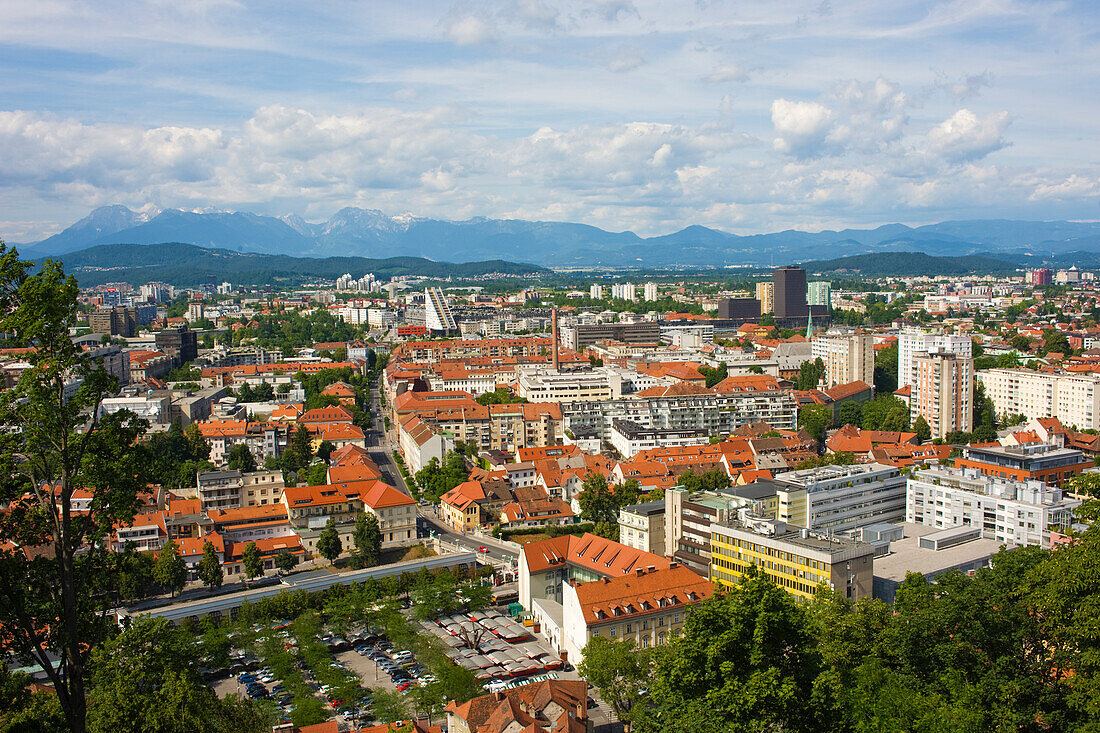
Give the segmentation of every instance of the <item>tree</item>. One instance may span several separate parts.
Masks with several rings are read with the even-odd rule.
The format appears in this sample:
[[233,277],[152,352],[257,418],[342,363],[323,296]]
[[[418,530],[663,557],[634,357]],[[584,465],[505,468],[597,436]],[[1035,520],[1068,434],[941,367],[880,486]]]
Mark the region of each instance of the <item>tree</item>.
[[256,471],[257,468],[255,458],[248,446],[243,443],[237,443],[231,447],[227,455],[227,467],[231,470],[236,470],[242,473],[248,473]]
[[153,570],[154,578],[158,584],[167,589],[174,595],[182,591],[187,579],[187,567],[185,562],[179,554],[179,545],[170,539],[159,551]]
[[317,449],[316,456],[320,458],[327,463],[331,455],[335,451],[335,447],[333,443],[327,440],[322,440]]
[[128,600],[135,600],[143,598],[147,595],[154,580],[153,574],[154,560],[151,554],[137,552],[132,542],[127,542],[122,551],[116,555],[117,588],[120,598]]
[[708,389],[713,387],[724,380],[728,377],[728,365],[723,362],[716,368],[712,368],[704,366],[698,367],[698,371],[705,377],[705,385]]
[[255,733],[272,728],[267,714],[257,703],[230,698],[219,700],[212,688],[204,683],[198,673],[198,649],[191,635],[175,628],[163,619],[138,618],[134,625],[95,651],[93,657],[88,728],[92,733],[121,733],[147,731],[170,733],[228,733],[232,731]]
[[1031,348],[1031,339],[1027,336],[1022,334],[1018,334],[1013,336],[1009,343],[1014,350],[1021,352],[1028,352]]
[[362,567],[372,567],[378,564],[381,554],[382,536],[377,517],[371,512],[365,512],[358,517],[353,535],[356,559]]
[[841,426],[848,425],[860,426],[862,419],[862,407],[860,403],[852,401],[846,401],[841,404],[838,413],[838,417],[837,424]]
[[203,554],[198,564],[198,575],[200,580],[212,590],[221,587],[224,577],[220,559],[212,542],[208,540],[203,544]]
[[481,405],[528,403],[527,399],[518,396],[506,388],[501,387],[496,389],[492,392],[481,394],[475,400]]
[[325,527],[319,535],[316,546],[318,553],[328,560],[333,564],[343,551],[342,543],[334,521],[333,519],[329,519]]
[[299,425],[293,434],[289,451],[292,451],[296,460],[295,469],[304,468],[310,465],[313,456],[312,443],[312,438],[305,425]]
[[916,419],[913,421],[912,430],[916,433],[918,441],[922,443],[930,439],[931,435],[931,428],[923,415],[918,415]]
[[586,477],[582,485],[582,491],[578,498],[582,520],[598,524],[603,523],[617,526],[619,505],[608,484],[606,477],[600,473],[592,472]]
[[696,474],[691,468],[678,478],[677,483],[685,488],[688,492],[715,491],[726,488],[730,485],[730,477],[720,466],[700,474]]
[[263,563],[261,554],[255,542],[249,542],[245,547],[242,553],[242,562],[246,577],[251,580],[256,577],[263,575]]
[[645,691],[652,685],[653,665],[653,649],[638,649],[632,640],[618,641],[602,636],[593,636],[583,650],[583,659],[577,669],[580,677],[597,689],[602,700],[610,705],[620,720],[627,724],[631,722],[635,706],[644,700]]
[[275,396],[274,388],[270,383],[262,382],[253,389],[253,401],[260,402],[265,402],[273,400]]
[[887,431],[904,431],[909,429],[909,409],[903,401],[891,394],[884,394],[862,404],[862,422],[861,427],[866,430]]
[[798,414],[798,427],[804,430],[820,444],[824,443],[826,431],[832,425],[832,409],[827,405],[820,405],[814,404],[801,407]]
[[1068,355],[1072,354],[1072,348],[1069,343],[1068,338],[1065,334],[1051,329],[1044,332],[1044,341],[1042,349],[1043,354],[1054,352]]
[[803,362],[800,368],[799,375],[796,381],[796,389],[801,390],[808,390],[817,389],[821,380],[825,374],[826,368],[824,363],[821,358],[814,359],[816,360]]
[[898,388],[899,378],[898,372],[899,364],[899,346],[895,343],[875,353],[874,373],[873,377],[876,394],[891,394]]
[[[54,687],[71,732],[84,733],[86,715],[85,680],[89,655],[111,628],[107,615],[114,572],[109,539],[115,527],[129,525],[140,506],[138,495],[148,483],[150,461],[138,442],[147,424],[127,411],[101,417],[101,400],[117,391],[117,381],[73,343],[68,331],[77,321],[79,288],[75,278],[65,276],[59,263],[47,261],[32,276],[29,264],[0,240],[0,330],[7,346],[36,347],[21,357],[28,363],[15,386],[0,393],[0,500],[6,511],[0,526],[0,620],[6,646],[27,662],[40,665]],[[87,512],[74,512],[73,493],[78,490],[92,494]],[[75,395],[66,387],[82,379]]]
[[288,550],[284,549],[279,551],[274,558],[274,565],[283,573],[289,573],[297,564],[297,557]]

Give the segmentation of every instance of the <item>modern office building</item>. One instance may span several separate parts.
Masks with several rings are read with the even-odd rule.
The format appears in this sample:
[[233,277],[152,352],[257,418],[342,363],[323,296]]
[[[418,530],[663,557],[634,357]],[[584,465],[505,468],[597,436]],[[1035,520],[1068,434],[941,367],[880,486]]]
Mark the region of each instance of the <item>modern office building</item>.
[[440,288],[426,288],[425,293],[425,324],[428,331],[433,333],[450,334],[457,332],[458,328],[451,310]]
[[897,467],[874,463],[843,466],[826,466],[782,473],[771,480],[763,480],[757,483],[774,486],[778,500],[776,519],[789,525],[814,531],[843,532],[882,522],[900,521],[905,517],[906,480]]
[[807,301],[807,288],[806,273],[803,268],[788,266],[775,269],[773,273],[774,297],[774,314],[777,319],[807,318],[809,311]]
[[184,325],[172,328],[166,328],[158,332],[155,336],[155,343],[157,350],[169,356],[175,366],[192,361],[198,357],[198,347],[197,334]]
[[656,321],[640,321],[629,323],[578,324],[561,328],[561,346],[581,352],[586,346],[607,340],[617,341],[627,344],[656,344],[660,342],[660,323]]
[[823,535],[791,527],[780,521],[753,517],[743,511],[737,520],[714,524],[711,528],[711,580],[727,587],[737,585],[752,566],[789,593],[804,600],[812,599],[818,585],[823,583],[854,601],[873,595],[873,564],[875,549],[873,545],[850,539]]
[[1072,512],[1081,502],[1066,497],[1060,489],[1037,480],[1018,480],[1010,478],[996,478],[973,468],[954,468],[931,466],[912,472],[907,479],[906,521],[942,529],[967,526],[981,529],[983,537],[997,540],[1011,546],[1035,545],[1050,549],[1051,545],[1051,530],[1063,530],[1072,524]]
[[827,281],[817,281],[808,283],[807,296],[808,305],[815,305],[829,308],[831,301],[831,283]]
[[948,352],[953,353],[965,359],[971,358],[973,345],[971,337],[967,335],[936,333],[929,333],[917,328],[907,327],[898,335],[898,384],[899,388],[913,383],[915,377],[913,359],[915,354],[921,352]]
[[830,332],[812,338],[811,355],[812,359],[821,358],[826,368],[824,380],[826,388],[857,381],[861,381],[869,385],[874,385],[874,347],[872,335],[853,332]]
[[726,298],[718,300],[718,319],[723,320],[739,320],[743,321],[754,320],[761,316],[761,302],[755,298]]
[[93,333],[120,336],[126,338],[134,336],[138,325],[137,308],[125,306],[119,306],[99,308],[88,315],[89,327]]
[[963,455],[954,461],[957,468],[973,468],[988,476],[1021,481],[1038,480],[1048,484],[1060,486],[1066,479],[1079,474],[1093,466],[1093,461],[1087,458],[1081,451],[1048,443],[1009,446],[966,446],[963,450]]
[[943,438],[953,432],[970,432],[973,427],[973,359],[950,352],[935,351],[931,352],[917,352],[912,355],[912,367],[915,381],[911,384],[910,407],[910,418],[911,424],[919,417],[923,417],[930,427],[932,438]]
[[601,367],[564,371],[547,368],[543,365],[524,365],[517,367],[517,395],[531,402],[542,403],[557,403],[599,400],[615,400],[621,397],[623,386],[621,373],[613,368]]

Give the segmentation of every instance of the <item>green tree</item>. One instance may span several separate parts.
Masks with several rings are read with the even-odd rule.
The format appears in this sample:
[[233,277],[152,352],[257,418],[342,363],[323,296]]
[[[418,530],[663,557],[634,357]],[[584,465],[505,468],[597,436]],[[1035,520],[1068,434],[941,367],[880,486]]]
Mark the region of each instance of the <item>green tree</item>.
[[587,475],[582,485],[582,491],[578,499],[581,511],[582,520],[598,524],[602,523],[617,526],[619,505],[604,475],[594,472]]
[[256,577],[263,575],[263,562],[261,554],[255,542],[249,542],[245,547],[242,553],[242,563],[247,578],[251,580]]
[[691,469],[685,472],[677,479],[677,483],[690,492],[711,491],[716,491],[726,488],[730,485],[730,477],[720,466],[701,474],[697,474]]
[[292,435],[291,444],[288,449],[288,453],[292,451],[296,461],[295,469],[299,469],[308,467],[312,460],[313,455],[312,444],[312,438],[305,425],[299,425]]
[[1027,353],[1031,348],[1031,339],[1027,336],[1022,334],[1014,335],[1009,342],[1010,346],[1017,351]]
[[342,543],[334,521],[331,518],[319,535],[316,546],[318,552],[333,565],[343,550]]
[[198,674],[197,648],[191,635],[174,628],[164,619],[138,618],[133,626],[97,649],[93,657],[88,728],[93,733],[121,733],[147,731],[162,733],[229,733],[234,730],[249,733],[270,730],[272,722],[266,712],[256,703],[229,698],[220,700]]
[[883,394],[870,401],[863,403],[862,410],[862,428],[866,430],[887,431],[904,431],[909,429],[909,409],[903,401],[891,394]]
[[223,583],[224,577],[220,559],[212,542],[208,540],[203,544],[203,554],[198,564],[198,575],[200,580],[212,590],[220,587]]
[[353,537],[356,558],[362,567],[372,567],[378,564],[381,555],[382,537],[377,517],[371,512],[364,512],[357,519]]
[[875,359],[873,380],[876,394],[891,394],[898,388],[899,378],[898,372],[899,364],[899,346],[895,343],[875,353]]
[[297,564],[297,557],[289,551],[284,549],[279,552],[275,555],[274,562],[275,566],[283,573],[289,573]]
[[931,437],[931,429],[928,423],[925,419],[923,415],[918,415],[912,425],[912,431],[916,433],[918,441],[922,443],[930,439]]
[[808,390],[817,389],[821,380],[824,375],[826,370],[824,362],[819,358],[812,361],[807,361],[802,363],[796,383],[795,388],[798,390]]
[[153,575],[154,559],[150,553],[137,552],[132,542],[127,542],[120,553],[116,555],[117,588],[119,597],[128,600],[136,600],[146,597],[154,581]]
[[841,404],[838,413],[838,417],[837,424],[841,426],[848,425],[860,426],[862,419],[862,407],[860,403],[852,401],[846,401]]
[[506,388],[498,388],[492,392],[480,394],[475,400],[481,405],[525,403],[529,400],[518,396]]
[[331,442],[327,440],[322,440],[317,449],[316,456],[326,462],[328,462],[331,455],[335,450],[335,445]]
[[[147,425],[127,411],[100,417],[101,400],[117,391],[117,382],[71,341],[69,330],[77,324],[79,288],[75,278],[65,276],[59,263],[47,261],[31,275],[31,263],[20,260],[17,251],[0,242],[0,330],[7,346],[36,347],[21,357],[29,364],[13,388],[0,392],[0,501],[6,509],[0,529],[0,599],[0,627],[4,628],[5,646],[28,661],[40,665],[55,689],[70,730],[76,733],[86,730],[85,676],[89,653],[111,628],[107,615],[114,570],[108,539],[116,526],[129,524],[140,506],[138,496],[149,480],[149,461],[144,450],[135,446]],[[73,495],[76,490],[88,491],[93,496],[87,512],[74,512]],[[82,380],[74,395],[65,387],[75,379]]]
[[611,706],[618,718],[626,724],[630,724],[635,707],[645,700],[646,691],[652,683],[654,655],[652,648],[640,650],[632,640],[617,641],[603,636],[593,636],[583,650],[583,660],[577,667],[578,674],[598,691],[602,700]]
[[242,443],[237,443],[231,447],[227,455],[227,467],[231,470],[236,470],[242,473],[248,473],[256,471],[257,468],[255,458],[248,446]]
[[801,407],[798,414],[798,427],[804,430],[820,444],[824,442],[826,431],[832,426],[832,409],[827,405],[820,405],[814,404]]
[[1044,341],[1042,349],[1043,354],[1054,352],[1061,353],[1067,355],[1072,354],[1072,348],[1069,343],[1068,338],[1065,334],[1051,329],[1044,331]]
[[174,595],[182,591],[187,579],[187,566],[180,553],[178,544],[169,539],[158,552],[156,561],[153,570],[154,579],[161,586],[167,589]]
[[716,368],[712,368],[705,366],[698,367],[698,371],[705,377],[705,386],[709,389],[720,383],[728,377],[728,365],[724,362]]

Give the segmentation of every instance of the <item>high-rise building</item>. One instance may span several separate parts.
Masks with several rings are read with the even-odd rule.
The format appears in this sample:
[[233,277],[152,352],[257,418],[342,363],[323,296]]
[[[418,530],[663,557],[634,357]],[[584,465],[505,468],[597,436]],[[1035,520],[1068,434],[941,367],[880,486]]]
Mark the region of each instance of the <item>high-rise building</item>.
[[603,285],[595,283],[590,286],[590,290],[589,294],[591,299],[595,300],[599,300],[603,299]]
[[756,298],[725,298],[718,301],[718,318],[724,320],[755,320],[761,316],[760,303]]
[[458,328],[454,317],[441,289],[436,287],[425,289],[425,325],[430,332],[447,334],[456,332]]
[[973,359],[944,351],[918,352],[913,356],[913,371],[914,379],[911,387],[910,408],[911,425],[919,415],[930,425],[932,438],[943,438],[950,432],[971,432],[973,424]]
[[774,297],[774,314],[777,319],[797,318],[802,319],[807,318],[809,312],[806,298],[807,290],[806,271],[798,267],[788,266],[775,269],[773,273]]
[[636,300],[636,289],[633,283],[625,282],[627,283],[616,283],[611,286],[612,298],[628,300],[632,302]]
[[1031,419],[1056,417],[1065,425],[1073,425],[1079,430],[1100,429],[1100,376],[1086,373],[1054,373],[1038,372],[1026,369],[998,369],[979,371],[977,378],[984,386],[987,398],[991,400],[997,414],[1022,414]]
[[1030,285],[1037,286],[1050,285],[1053,281],[1053,271],[1046,268],[1040,268],[1027,271],[1027,280]]
[[645,283],[643,287],[643,296],[645,301],[652,302],[658,300],[658,288],[656,283]]
[[89,315],[89,327],[93,333],[131,337],[135,335],[138,318],[136,307],[118,306],[108,308],[98,308]]
[[841,384],[846,384],[858,380],[872,386],[874,382],[874,359],[873,336],[869,334],[855,333],[830,332],[812,338],[811,359],[821,358],[825,365],[825,388]]
[[829,309],[831,300],[831,283],[826,281],[816,281],[808,284],[807,295],[807,301],[809,305],[818,305]]
[[760,310],[761,314],[768,314],[774,312],[774,283],[770,282],[762,282],[756,284],[756,298],[760,303]]
[[185,325],[172,328],[166,328],[155,334],[155,343],[157,350],[169,356],[175,366],[177,366],[196,359],[198,354],[197,339],[197,333],[191,330]]
[[898,336],[898,386],[903,387],[913,383],[914,375],[913,355],[919,352],[950,352],[968,360],[972,355],[972,339],[966,335],[935,333],[928,333],[920,329],[906,328]]

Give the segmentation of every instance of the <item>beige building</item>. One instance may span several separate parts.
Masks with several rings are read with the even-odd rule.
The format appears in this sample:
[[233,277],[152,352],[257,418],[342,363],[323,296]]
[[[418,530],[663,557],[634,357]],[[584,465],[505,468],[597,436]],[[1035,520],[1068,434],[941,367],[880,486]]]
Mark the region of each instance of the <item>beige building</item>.
[[930,427],[932,438],[943,438],[952,431],[971,432],[973,424],[973,359],[950,352],[918,352],[913,355],[912,362],[913,377],[910,398],[910,416],[911,424],[918,416],[923,417]]
[[623,545],[665,557],[665,499],[622,507],[619,512],[620,541]]
[[769,314],[774,312],[774,283],[770,282],[762,282],[756,284],[756,299],[760,301],[761,307],[761,314]]
[[977,378],[984,386],[987,398],[993,402],[996,413],[1022,414],[1031,419],[1055,417],[1063,424],[1081,430],[1100,429],[1100,376],[1092,374],[1042,373],[1026,369],[993,369],[977,373]]
[[622,395],[622,377],[618,371],[606,368],[583,369],[575,371],[564,371],[548,369],[543,366],[526,366],[517,368],[517,394],[531,402],[547,402],[558,403],[586,401],[618,400]]
[[816,336],[812,339],[811,352],[811,359],[821,358],[826,367],[825,378],[827,388],[860,380],[870,385],[874,385],[874,359],[873,338],[871,334],[830,332],[821,336]]

